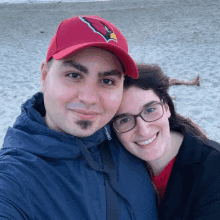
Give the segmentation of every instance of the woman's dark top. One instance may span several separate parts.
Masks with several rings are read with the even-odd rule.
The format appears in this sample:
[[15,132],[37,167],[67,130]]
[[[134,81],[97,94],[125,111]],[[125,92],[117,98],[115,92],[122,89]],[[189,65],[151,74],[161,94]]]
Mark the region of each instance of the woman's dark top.
[[158,209],[159,213],[159,219],[168,220],[220,220],[220,144],[210,140],[203,141],[191,136],[190,134],[186,134],[176,158],[168,183],[164,197]]

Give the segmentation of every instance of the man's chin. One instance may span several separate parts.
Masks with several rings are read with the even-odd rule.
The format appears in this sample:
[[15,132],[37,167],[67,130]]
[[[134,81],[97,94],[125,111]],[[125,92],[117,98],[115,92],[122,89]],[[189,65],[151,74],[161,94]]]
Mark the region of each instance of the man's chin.
[[92,126],[88,128],[85,130],[86,129],[82,129],[79,127],[72,130],[66,130],[66,134],[67,133],[73,136],[82,138],[84,137],[88,137],[92,135],[100,129],[101,128],[96,128]]
[[72,135],[78,137],[83,138],[88,137],[92,135],[96,132],[98,131],[94,129],[88,129],[87,131],[83,130],[75,132],[72,132]]
[[90,129],[92,127],[93,123],[92,121],[86,120],[78,120],[74,123],[77,125],[78,125],[78,127],[82,130],[86,131]]
[[86,120],[79,120],[74,122],[74,126],[73,127],[73,123],[71,127],[67,125],[65,126],[66,128],[65,132],[73,136],[78,137],[88,137],[92,135],[104,127],[106,125],[103,123],[101,124]]

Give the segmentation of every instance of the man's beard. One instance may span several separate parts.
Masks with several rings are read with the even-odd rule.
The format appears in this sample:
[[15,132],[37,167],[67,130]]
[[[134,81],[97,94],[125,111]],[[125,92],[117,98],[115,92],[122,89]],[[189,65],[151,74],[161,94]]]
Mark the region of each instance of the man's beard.
[[86,130],[91,127],[93,122],[92,121],[82,120],[77,120],[79,121],[74,122],[82,128],[80,129]]

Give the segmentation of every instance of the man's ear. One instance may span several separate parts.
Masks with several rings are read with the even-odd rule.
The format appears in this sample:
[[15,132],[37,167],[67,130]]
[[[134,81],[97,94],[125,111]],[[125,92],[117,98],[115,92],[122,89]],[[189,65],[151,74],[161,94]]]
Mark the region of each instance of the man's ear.
[[41,72],[40,81],[41,87],[41,91],[44,92],[45,88],[45,83],[48,72],[48,65],[46,61],[43,61],[41,64]]
[[171,117],[171,113],[169,107],[167,103],[164,104],[165,114],[167,114],[167,117],[170,118]]

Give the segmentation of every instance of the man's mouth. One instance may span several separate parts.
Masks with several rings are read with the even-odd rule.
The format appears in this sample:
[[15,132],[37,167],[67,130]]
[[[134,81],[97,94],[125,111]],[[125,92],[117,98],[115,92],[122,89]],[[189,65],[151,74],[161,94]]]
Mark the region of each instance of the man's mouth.
[[76,109],[71,110],[77,113],[77,115],[82,119],[87,120],[91,119],[90,120],[98,116],[98,115],[102,115],[98,112],[92,111],[82,110]]
[[71,110],[81,114],[86,115],[98,115],[101,113],[93,111],[81,110],[73,109],[75,110]]

